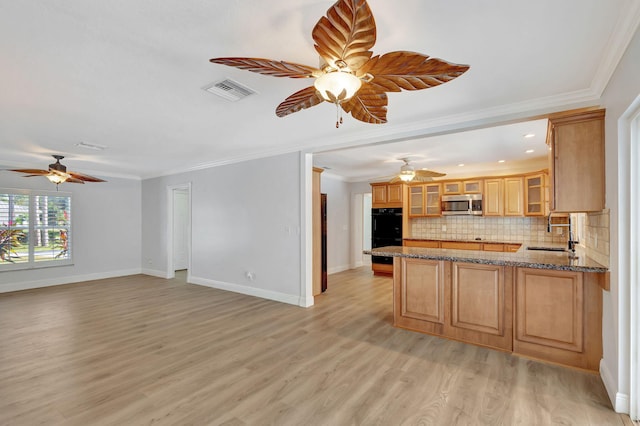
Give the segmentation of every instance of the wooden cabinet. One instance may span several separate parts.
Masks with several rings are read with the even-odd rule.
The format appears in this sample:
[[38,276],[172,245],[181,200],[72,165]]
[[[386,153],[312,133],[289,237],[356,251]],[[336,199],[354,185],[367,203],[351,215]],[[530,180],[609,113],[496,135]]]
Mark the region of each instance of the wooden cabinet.
[[442,185],[442,191],[443,195],[456,195],[461,194],[463,189],[462,184],[462,182],[458,181],[454,181],[456,182],[443,182]]
[[371,184],[372,190],[372,208],[399,207],[399,208],[403,207],[403,192],[404,188],[403,184],[373,183]]
[[443,334],[445,315],[444,297],[445,275],[445,261],[404,258],[395,257],[394,262],[394,292],[393,296],[394,302],[394,325],[400,327],[436,334]]
[[440,248],[440,242],[435,240],[409,240],[405,239],[404,241],[403,239],[403,246],[410,247],[433,248]]
[[598,370],[602,352],[602,292],[606,279],[605,274],[563,271],[396,257],[394,261],[394,325],[400,327],[503,350],[538,359],[594,371]]
[[524,201],[523,197],[524,187],[524,182],[523,177],[508,177],[504,179],[504,216],[524,216]]
[[462,181],[462,189],[464,194],[478,194],[482,193],[482,180],[470,180],[466,181]]
[[448,195],[471,194],[482,193],[482,180],[476,179],[471,180],[463,181],[448,181],[442,182],[442,191],[443,195]]
[[431,184],[415,185],[409,186],[409,216],[414,217],[426,217],[441,216],[440,192],[441,186],[438,182],[437,184]]
[[442,241],[439,246],[444,249],[472,250],[482,250],[482,243],[469,242],[449,241]]
[[505,246],[504,244],[496,243],[483,243],[483,251],[504,252],[505,250]]
[[522,245],[520,244],[505,244],[504,247],[504,251],[507,252],[516,252],[520,249]]
[[601,331],[601,290],[597,282],[596,274],[568,271],[561,271],[525,268],[518,268],[516,284],[515,315],[514,352],[533,357],[596,371],[602,354]]
[[483,210],[484,216],[504,216],[504,179],[500,178],[496,178],[494,179],[488,179],[484,180]]
[[[510,351],[512,350],[512,320],[511,316],[512,278],[512,268],[503,266],[453,262],[451,284],[445,293],[449,310],[445,327],[444,334],[455,339]],[[508,276],[505,280],[505,269]]]
[[322,228],[321,205],[321,174],[324,169],[314,167],[312,170],[312,231],[313,236],[312,249],[312,291],[314,296],[318,295],[322,293],[322,283],[323,279],[322,262]]
[[525,176],[524,179],[525,199],[524,204],[526,216],[546,216],[548,213],[548,204],[546,198],[546,190],[547,192],[546,182],[547,178],[545,174],[540,173],[533,175]]
[[550,148],[549,154],[550,186],[550,210],[557,212],[579,212],[602,211],[605,206],[605,178],[604,125],[605,109],[566,112],[552,115],[549,119],[547,142]]
[[510,351],[512,344],[512,301],[512,268],[506,267],[509,271],[505,277],[505,267],[501,266],[406,258],[394,258],[394,295],[394,325],[400,327]]

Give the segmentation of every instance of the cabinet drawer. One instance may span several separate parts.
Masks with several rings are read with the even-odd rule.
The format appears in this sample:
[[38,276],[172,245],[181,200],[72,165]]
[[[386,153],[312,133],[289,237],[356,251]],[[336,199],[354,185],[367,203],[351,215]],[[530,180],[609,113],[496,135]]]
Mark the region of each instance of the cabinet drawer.
[[483,250],[486,251],[501,252],[505,251],[505,247],[504,244],[490,243],[484,243],[483,246]]
[[407,247],[412,247],[433,248],[440,248],[440,242],[438,241],[426,240],[404,240],[403,245]]
[[440,246],[444,249],[448,249],[471,250],[482,250],[482,243],[462,242],[455,242],[443,241]]

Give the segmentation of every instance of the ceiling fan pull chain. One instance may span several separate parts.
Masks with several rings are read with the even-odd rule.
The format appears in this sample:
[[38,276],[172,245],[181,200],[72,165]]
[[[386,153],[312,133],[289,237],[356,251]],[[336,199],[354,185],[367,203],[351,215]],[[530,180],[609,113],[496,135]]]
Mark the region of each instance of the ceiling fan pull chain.
[[336,128],[340,128],[339,127],[342,122],[342,118],[340,112],[340,107],[339,103],[335,102],[336,108]]

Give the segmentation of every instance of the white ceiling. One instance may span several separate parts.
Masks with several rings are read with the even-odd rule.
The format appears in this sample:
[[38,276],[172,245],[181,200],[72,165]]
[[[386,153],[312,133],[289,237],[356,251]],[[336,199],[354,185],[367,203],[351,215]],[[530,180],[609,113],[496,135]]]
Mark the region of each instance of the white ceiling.
[[[358,172],[360,176],[382,175],[369,167],[404,152],[425,160],[416,167],[443,168],[461,162],[498,161],[487,152],[494,151],[490,136],[447,139],[447,150],[423,136],[512,117],[560,109],[567,105],[595,105],[611,74],[640,21],[638,0],[549,0],[531,1],[495,0],[454,2],[443,0],[368,1],[378,25],[374,55],[396,50],[412,50],[472,67],[456,80],[428,90],[389,94],[388,125],[364,124],[347,116],[341,129],[334,128],[335,108],[328,102],[283,118],[275,117],[275,108],[286,96],[311,84],[308,80],[268,77],[207,62],[211,57],[232,56],[262,57],[312,65],[319,63],[310,34],[313,27],[334,1],[323,0],[240,0],[116,0],[99,2],[82,0],[22,0],[0,2],[0,165],[15,167],[46,167],[53,153],[63,154],[69,169],[101,176],[148,177],[295,150],[321,151],[331,148],[422,138],[410,147],[392,146],[351,155],[352,169],[357,169],[356,158],[370,168]],[[257,94],[232,104],[201,89],[228,76],[256,90]],[[338,172],[344,159],[328,155],[317,158]],[[107,146],[104,151],[93,151],[75,146],[80,142]],[[453,143],[465,148],[450,149]]]

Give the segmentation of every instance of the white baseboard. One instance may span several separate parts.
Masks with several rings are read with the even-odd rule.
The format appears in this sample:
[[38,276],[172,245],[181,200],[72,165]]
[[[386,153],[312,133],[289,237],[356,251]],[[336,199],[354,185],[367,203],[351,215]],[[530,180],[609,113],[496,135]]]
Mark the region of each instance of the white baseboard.
[[600,375],[611,402],[616,412],[628,414],[630,407],[630,402],[629,395],[619,392],[616,382],[607,366],[604,362],[604,358],[600,360]]
[[189,282],[195,284],[217,289],[248,295],[289,304],[306,307],[313,305],[313,299],[307,300],[297,295],[293,295],[252,287],[236,284],[229,283],[192,276]]
[[328,268],[327,274],[333,274],[345,271],[350,269],[350,266],[348,265],[342,265],[340,266]]
[[166,271],[162,270],[155,270],[151,269],[143,268],[141,272],[143,274],[160,278],[167,279],[171,278],[172,277],[168,276]]
[[53,278],[47,279],[5,284],[0,285],[0,293],[10,292],[40,288],[69,284],[80,282],[119,277],[138,274],[142,273],[140,269],[129,269],[127,270],[123,270],[79,275]]

